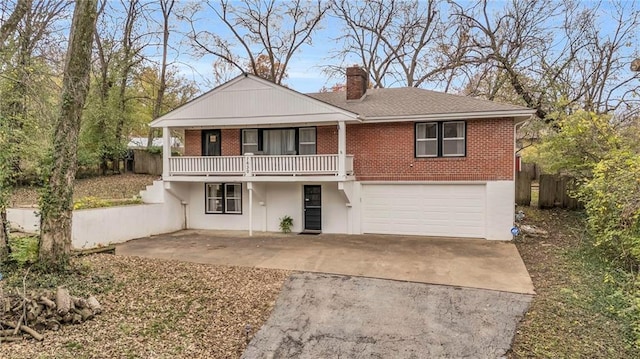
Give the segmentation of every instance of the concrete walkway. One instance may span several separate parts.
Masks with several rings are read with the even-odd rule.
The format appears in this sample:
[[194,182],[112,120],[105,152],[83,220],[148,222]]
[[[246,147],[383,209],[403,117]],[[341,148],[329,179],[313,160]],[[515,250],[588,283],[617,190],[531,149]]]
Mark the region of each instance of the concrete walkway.
[[534,289],[526,268],[513,243],[473,239],[378,235],[337,235],[333,234],[309,235],[259,233],[247,238],[247,232],[186,230],[174,233],[133,240],[116,247],[116,254],[188,261],[199,263],[255,267],[325,273],[475,288],[527,294],[534,294]]

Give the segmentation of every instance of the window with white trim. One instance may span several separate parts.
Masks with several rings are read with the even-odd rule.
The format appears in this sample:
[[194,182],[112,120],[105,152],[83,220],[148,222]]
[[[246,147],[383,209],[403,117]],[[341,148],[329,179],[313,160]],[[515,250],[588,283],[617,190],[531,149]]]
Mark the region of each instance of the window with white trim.
[[205,186],[205,213],[212,214],[242,214],[242,185],[239,183],[207,183]]
[[307,128],[299,128],[299,142],[298,146],[300,155],[312,155],[316,154],[316,127],[309,127]]
[[466,156],[466,122],[462,121],[451,121],[449,122],[428,122],[415,124],[415,157],[462,157]]

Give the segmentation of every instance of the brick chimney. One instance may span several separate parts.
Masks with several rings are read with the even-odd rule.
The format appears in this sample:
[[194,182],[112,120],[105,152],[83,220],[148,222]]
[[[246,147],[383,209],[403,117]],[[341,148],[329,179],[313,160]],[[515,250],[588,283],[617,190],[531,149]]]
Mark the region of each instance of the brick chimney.
[[365,94],[368,86],[368,75],[366,71],[362,68],[356,65],[346,69],[346,95],[347,100],[358,100],[362,98]]

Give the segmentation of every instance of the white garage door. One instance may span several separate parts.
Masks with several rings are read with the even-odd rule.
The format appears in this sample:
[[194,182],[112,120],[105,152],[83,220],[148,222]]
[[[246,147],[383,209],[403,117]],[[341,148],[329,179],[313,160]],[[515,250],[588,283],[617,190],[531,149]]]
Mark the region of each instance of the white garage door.
[[409,184],[395,185],[362,184],[362,198],[363,212],[362,221],[364,233],[397,234],[460,237],[472,237],[481,238],[485,237],[485,214],[486,196],[485,185],[413,185]]

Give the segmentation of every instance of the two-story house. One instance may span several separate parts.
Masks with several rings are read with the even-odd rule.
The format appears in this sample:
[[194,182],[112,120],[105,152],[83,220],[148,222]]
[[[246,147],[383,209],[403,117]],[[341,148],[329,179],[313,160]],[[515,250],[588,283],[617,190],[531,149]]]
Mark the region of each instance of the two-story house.
[[[347,68],[347,92],[303,94],[252,75],[242,75],[222,85],[153,121],[151,126],[163,128],[164,148],[163,189],[183,203],[185,221],[188,228],[260,231],[278,231],[280,218],[287,215],[293,218],[293,231],[357,234],[369,233],[464,237],[509,240],[514,214],[514,154],[515,126],[529,118],[534,111],[523,107],[414,88],[368,89],[366,72],[358,67]],[[171,130],[184,130],[185,156],[172,157],[169,149]]]

